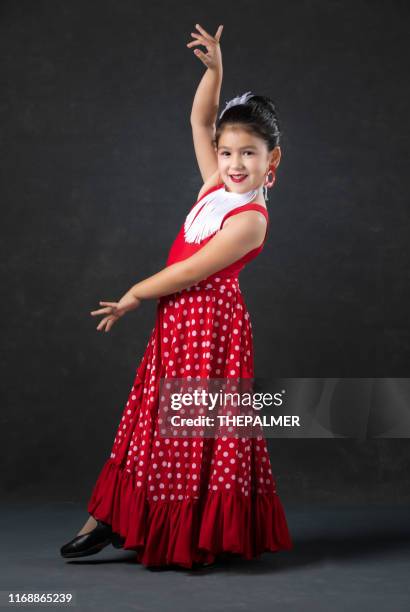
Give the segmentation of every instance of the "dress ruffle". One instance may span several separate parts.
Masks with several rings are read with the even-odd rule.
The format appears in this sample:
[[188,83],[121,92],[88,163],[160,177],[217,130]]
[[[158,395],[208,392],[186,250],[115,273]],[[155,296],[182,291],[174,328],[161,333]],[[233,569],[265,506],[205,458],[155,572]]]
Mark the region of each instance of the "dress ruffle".
[[134,474],[111,458],[105,463],[95,484],[87,509],[92,516],[111,525],[113,532],[125,539],[123,548],[137,551],[136,560],[146,566],[178,565],[188,568],[199,562],[213,562],[219,553],[233,553],[245,559],[252,559],[263,553],[289,549],[293,547],[284,512],[279,496],[275,493],[266,494],[256,493],[246,496],[237,491],[209,491],[201,498],[186,497],[182,500],[167,500],[149,501],[143,487],[136,487]]

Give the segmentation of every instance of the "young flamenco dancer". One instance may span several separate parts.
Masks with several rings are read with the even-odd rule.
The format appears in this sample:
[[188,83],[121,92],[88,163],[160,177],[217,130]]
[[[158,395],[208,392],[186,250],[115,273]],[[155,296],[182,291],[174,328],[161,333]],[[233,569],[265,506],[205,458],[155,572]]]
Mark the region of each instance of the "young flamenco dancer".
[[191,115],[194,149],[204,183],[170,250],[165,267],[157,273],[137,283],[117,302],[99,302],[101,308],[91,312],[91,316],[104,315],[96,330],[108,332],[121,317],[140,306],[142,300],[157,299],[155,323],[124,408],[111,452],[98,477],[87,507],[89,518],[78,534],[61,548],[62,557],[71,558],[95,554],[109,544],[136,552],[136,561],[149,568],[176,566],[192,568],[215,563],[218,558],[234,555],[251,560],[264,552],[289,549],[293,546],[285,516],[278,494],[264,437],[167,438],[161,435],[158,415],[159,379],[254,378],[254,362],[252,324],[238,281],[239,272],[262,251],[266,239],[269,217],[265,199],[267,188],[273,185],[281,156],[278,122],[274,104],[269,98],[248,92],[231,100],[217,117],[222,79],[221,25],[213,37],[198,24],[187,47],[205,46],[206,53],[195,47],[194,52],[207,68],[195,94]]

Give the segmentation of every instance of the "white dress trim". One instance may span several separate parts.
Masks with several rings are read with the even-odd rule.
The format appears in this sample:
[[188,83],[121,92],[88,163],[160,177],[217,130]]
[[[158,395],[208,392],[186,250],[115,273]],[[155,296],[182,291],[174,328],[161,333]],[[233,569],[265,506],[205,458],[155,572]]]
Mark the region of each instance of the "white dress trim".
[[248,192],[241,194],[226,191],[225,186],[222,186],[203,197],[196,203],[187,216],[184,223],[184,233],[185,241],[189,243],[198,243],[214,233],[218,230],[225,215],[232,210],[251,202],[257,196],[257,190],[252,190]]

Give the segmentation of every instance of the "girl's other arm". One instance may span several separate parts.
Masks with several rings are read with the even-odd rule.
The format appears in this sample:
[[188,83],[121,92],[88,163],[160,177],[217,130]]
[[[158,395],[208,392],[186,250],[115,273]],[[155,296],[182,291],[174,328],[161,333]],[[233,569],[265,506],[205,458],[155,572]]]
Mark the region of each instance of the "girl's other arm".
[[240,258],[251,250],[258,247],[263,241],[266,231],[266,220],[262,213],[255,211],[244,211],[229,219],[220,231],[201,249],[191,257],[166,267],[155,274],[134,285],[121,299],[118,305],[125,306],[136,299],[152,299],[173,293],[191,286],[224,268]]
[[213,142],[215,131],[215,126],[219,105],[219,101],[223,74],[222,59],[219,41],[224,26],[219,26],[214,38],[200,26],[195,24],[200,33],[190,33],[196,40],[189,42],[186,46],[203,45],[207,50],[206,54],[196,48],[194,52],[207,68],[199,84],[194,99],[190,119],[192,129],[194,148],[199,168],[204,182],[217,171],[217,157]]
[[202,248],[186,260],[188,274],[197,283],[211,275],[216,273],[235,262],[250,251],[260,246],[265,238],[267,226],[267,220],[261,212],[249,210],[237,213],[233,216],[227,219],[221,230]]

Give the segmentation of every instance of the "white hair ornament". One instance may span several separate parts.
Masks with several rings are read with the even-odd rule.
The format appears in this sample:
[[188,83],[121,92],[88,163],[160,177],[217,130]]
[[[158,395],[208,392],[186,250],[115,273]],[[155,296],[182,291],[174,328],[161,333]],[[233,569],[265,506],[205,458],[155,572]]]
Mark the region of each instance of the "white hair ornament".
[[254,95],[251,91],[249,91],[245,93],[230,100],[231,101],[226,101],[226,105],[219,117],[220,120],[226,110],[234,106],[244,104],[248,101],[248,99]]

